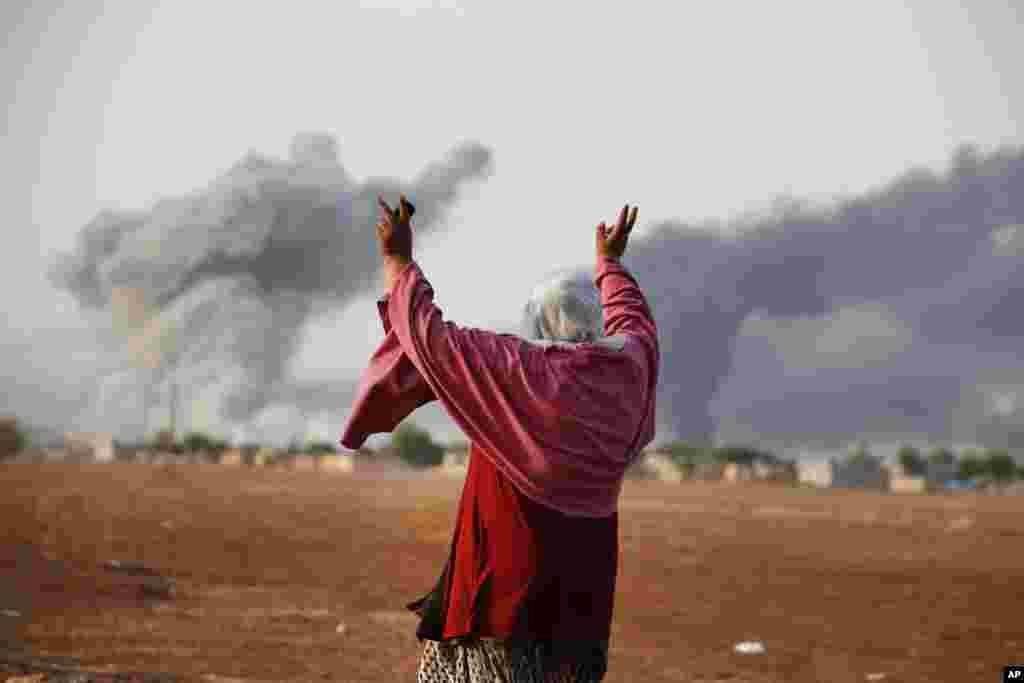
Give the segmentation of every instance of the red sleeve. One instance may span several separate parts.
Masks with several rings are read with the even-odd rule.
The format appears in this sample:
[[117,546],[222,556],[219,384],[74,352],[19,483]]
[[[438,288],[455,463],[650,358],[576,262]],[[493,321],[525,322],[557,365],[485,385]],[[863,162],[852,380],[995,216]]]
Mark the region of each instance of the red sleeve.
[[609,336],[626,333],[638,339],[643,346],[650,367],[654,368],[653,374],[657,376],[657,366],[660,357],[656,325],[650,308],[641,290],[632,274],[619,262],[613,259],[601,258],[598,263],[593,281],[600,293],[604,314],[604,335]]
[[559,393],[557,377],[541,372],[530,376],[521,356],[521,339],[515,335],[463,327],[443,320],[442,312],[433,302],[434,292],[417,264],[413,261],[397,277],[390,295],[389,318],[405,353],[468,439],[483,446],[491,453],[499,453],[522,464],[537,447],[537,441],[547,435],[558,417],[549,400]]
[[437,399],[434,393],[404,352],[396,334],[392,328],[388,313],[388,296],[377,301],[377,307],[385,333],[385,339],[372,356],[368,368],[362,377],[348,422],[339,443],[349,449],[356,449],[362,446],[369,434],[389,433],[406,417],[418,408]]

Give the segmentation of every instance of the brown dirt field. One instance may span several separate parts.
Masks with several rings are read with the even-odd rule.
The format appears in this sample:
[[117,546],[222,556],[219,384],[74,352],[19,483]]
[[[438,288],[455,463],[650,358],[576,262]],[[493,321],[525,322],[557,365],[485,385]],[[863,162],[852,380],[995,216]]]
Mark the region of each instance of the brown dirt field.
[[[415,620],[402,606],[431,588],[446,556],[461,480],[400,478],[380,480],[343,474],[187,465],[0,464],[0,611],[0,644],[0,680],[74,680],[27,676],[26,657],[96,671],[89,680],[304,681],[385,682],[414,680],[420,647],[414,636]],[[1005,664],[1024,661],[1024,498],[971,495],[922,496],[812,490],[779,486],[626,481],[620,505],[622,549],[608,682],[785,681],[997,681]],[[147,595],[144,578],[103,570],[99,564],[111,559],[138,561],[177,581],[174,596]],[[762,640],[767,650],[763,655],[735,655],[732,645],[741,640]],[[167,677],[128,676],[125,672],[164,672]]]

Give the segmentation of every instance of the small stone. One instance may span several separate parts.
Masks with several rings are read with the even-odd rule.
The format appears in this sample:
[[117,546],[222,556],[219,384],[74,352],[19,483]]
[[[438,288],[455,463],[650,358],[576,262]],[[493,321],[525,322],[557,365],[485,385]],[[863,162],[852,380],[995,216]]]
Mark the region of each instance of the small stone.
[[886,674],[881,672],[877,673],[870,673],[866,675],[866,680],[872,682],[881,681],[886,678]]
[[21,616],[21,613],[19,611],[8,609],[0,610],[0,615],[7,617],[16,618]]
[[142,590],[144,594],[154,596],[166,598],[173,598],[176,592],[175,583],[173,579],[161,577],[155,577],[148,579],[142,583]]
[[734,651],[740,654],[764,654],[766,650],[764,644],[759,641],[743,641],[735,644]]
[[343,635],[348,631],[348,626],[344,623],[339,623],[339,624],[336,629],[336,633]]

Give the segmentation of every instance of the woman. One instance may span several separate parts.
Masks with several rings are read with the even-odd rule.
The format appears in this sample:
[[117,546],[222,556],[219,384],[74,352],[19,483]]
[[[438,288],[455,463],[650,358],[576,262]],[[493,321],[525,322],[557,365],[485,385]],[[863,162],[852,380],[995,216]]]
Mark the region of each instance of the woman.
[[601,681],[606,672],[618,556],[617,502],[626,467],[653,438],[659,351],[655,323],[638,285],[620,262],[638,211],[624,207],[615,226],[597,225],[597,262],[592,286],[561,275],[538,286],[525,309],[523,336],[488,332],[443,321],[428,281],[412,258],[411,206],[403,196],[396,211],[379,198],[383,216],[377,228],[389,293],[377,305],[387,337],[371,358],[341,443],[352,450],[361,446],[369,434],[391,431],[417,407],[438,399],[471,441],[470,460],[449,557],[434,590],[407,607],[422,617],[416,634],[425,645],[417,679],[422,682]]

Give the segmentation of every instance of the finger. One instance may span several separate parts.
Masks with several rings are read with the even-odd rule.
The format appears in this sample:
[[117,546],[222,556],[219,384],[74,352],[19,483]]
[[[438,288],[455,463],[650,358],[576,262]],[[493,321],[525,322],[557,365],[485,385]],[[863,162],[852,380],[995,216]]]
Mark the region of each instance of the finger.
[[627,231],[631,231],[635,225],[638,211],[638,207],[634,206],[630,214],[627,227]]
[[626,226],[626,222],[629,206],[625,205],[620,213],[617,225],[619,231],[623,230]]
[[415,206],[402,194],[401,200],[407,211],[408,215],[410,219],[415,216]]
[[408,203],[406,199],[404,194],[400,194],[399,210],[399,219],[403,224],[408,222],[410,218],[408,208]]
[[383,199],[381,196],[378,196],[378,203],[381,209],[385,212],[385,215],[389,221],[394,217],[395,213],[394,212]]

